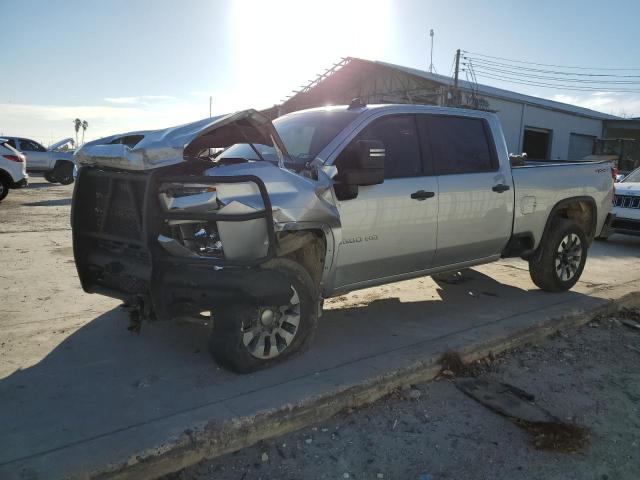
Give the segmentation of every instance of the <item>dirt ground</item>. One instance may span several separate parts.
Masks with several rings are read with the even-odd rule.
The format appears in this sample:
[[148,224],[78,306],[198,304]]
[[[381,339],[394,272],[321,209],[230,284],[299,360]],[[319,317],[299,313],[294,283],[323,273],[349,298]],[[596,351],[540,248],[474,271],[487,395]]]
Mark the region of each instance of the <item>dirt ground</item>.
[[[202,403],[217,405],[212,417],[223,411],[236,416],[234,408],[252,413],[278,389],[278,401],[293,401],[297,393],[285,380],[301,377],[313,385],[318,371],[318,385],[332,385],[324,376],[364,356],[396,351],[421,339],[438,338],[507,317],[592,295],[595,287],[617,288],[640,280],[639,239],[625,236],[593,246],[583,282],[571,293],[557,300],[534,290],[524,264],[512,259],[478,268],[460,278],[423,278],[356,292],[326,301],[327,310],[311,352],[305,357],[253,376],[239,377],[212,365],[202,332],[193,326],[171,323],[146,325],[141,336],[127,331],[127,319],[115,299],[82,293],[73,260],[69,215],[73,186],[52,185],[35,176],[29,188],[11,192],[0,206],[0,406],[0,468],[29,457],[49,472],[63,464],[78,468],[90,461],[101,461],[122,451],[127,459],[143,445],[162,445],[175,432],[201,424],[199,418],[182,422],[182,413],[195,411]],[[338,415],[332,420],[190,468],[168,479],[257,479],[376,478],[421,480],[534,478],[555,479],[640,479],[640,380],[637,367],[640,360],[640,332],[608,320],[552,338],[542,348],[530,347],[502,356],[490,365],[477,368],[484,377],[511,383],[535,395],[537,402],[560,418],[590,429],[589,446],[575,454],[533,450],[524,430],[461,393],[450,378],[400,391],[368,407]],[[164,417],[178,418],[167,427],[157,426]],[[94,439],[105,439],[106,447],[95,448]],[[44,454],[59,451],[55,461]],[[77,447],[83,455],[66,453]]]
[[[537,450],[531,446],[527,432],[508,419],[494,413],[456,388],[454,379],[446,378],[400,391],[368,407],[343,413],[331,420],[192,467],[170,476],[164,480],[245,479],[414,479],[418,480],[463,479],[622,479],[637,480],[640,475],[640,332],[620,323],[621,315],[599,319],[576,330],[559,332],[541,345],[532,345],[511,351],[472,370],[483,377],[511,384],[535,395],[535,402],[561,419],[586,428],[588,432],[588,445],[581,451],[572,454]],[[640,310],[626,314],[640,321]]]

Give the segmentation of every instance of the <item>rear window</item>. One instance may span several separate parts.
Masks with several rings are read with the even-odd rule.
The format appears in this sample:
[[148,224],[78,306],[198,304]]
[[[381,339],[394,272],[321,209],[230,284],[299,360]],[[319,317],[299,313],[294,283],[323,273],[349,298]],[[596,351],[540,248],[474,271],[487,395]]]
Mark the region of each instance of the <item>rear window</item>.
[[426,123],[426,130],[432,149],[435,174],[440,175],[484,172],[497,170],[497,166],[490,143],[490,138],[485,123],[482,119],[474,118],[439,116],[424,116],[422,120]]

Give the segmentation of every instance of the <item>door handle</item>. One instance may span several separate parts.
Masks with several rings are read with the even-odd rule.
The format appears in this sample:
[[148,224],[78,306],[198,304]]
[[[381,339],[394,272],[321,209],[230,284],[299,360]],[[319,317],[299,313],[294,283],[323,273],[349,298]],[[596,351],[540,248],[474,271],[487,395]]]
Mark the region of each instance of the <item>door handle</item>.
[[492,187],[492,191],[499,193],[502,193],[509,190],[511,186],[503,184],[499,184]]
[[420,190],[411,194],[411,198],[420,201],[424,200],[428,198],[431,198],[435,196],[435,192],[430,192],[422,190]]

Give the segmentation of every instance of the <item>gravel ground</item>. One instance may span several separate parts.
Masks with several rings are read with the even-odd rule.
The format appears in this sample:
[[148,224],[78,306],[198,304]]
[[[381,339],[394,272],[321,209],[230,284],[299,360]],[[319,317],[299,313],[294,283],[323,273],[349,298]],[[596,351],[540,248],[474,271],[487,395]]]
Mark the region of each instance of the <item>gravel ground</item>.
[[219,479],[405,479],[428,480],[451,479],[639,479],[640,469],[640,331],[619,323],[624,317],[640,323],[640,310],[635,310],[600,319],[576,330],[557,333],[541,345],[531,345],[508,352],[495,359],[476,363],[470,371],[485,378],[512,384],[534,395],[537,404],[570,423],[585,427],[589,433],[589,443],[582,451],[572,454],[536,450],[531,446],[527,432],[508,419],[492,412],[457,389],[455,379],[447,378],[399,391],[367,407],[342,413],[330,421],[260,443],[244,450],[199,464],[169,476],[164,480]]

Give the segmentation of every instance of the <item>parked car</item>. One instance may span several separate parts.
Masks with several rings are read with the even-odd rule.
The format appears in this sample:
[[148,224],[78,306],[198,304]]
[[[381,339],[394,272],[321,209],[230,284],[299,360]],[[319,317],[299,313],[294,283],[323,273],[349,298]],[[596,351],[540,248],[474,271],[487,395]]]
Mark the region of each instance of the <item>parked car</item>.
[[602,234],[599,239],[606,240],[613,233],[619,233],[633,235],[640,235],[640,168],[637,168],[621,180],[614,185],[614,203],[613,212],[614,216],[610,229]]
[[[572,288],[581,276],[590,244],[608,222],[613,196],[612,166],[609,162],[541,164],[511,168],[500,121],[494,114],[480,111],[412,105],[362,105],[356,102],[348,106],[315,109],[288,114],[272,122],[254,109],[168,129],[117,135],[87,143],[76,154],[79,172],[72,208],[74,254],[82,288],[124,300],[137,317],[164,319],[186,316],[212,320],[211,349],[214,359],[238,372],[249,372],[287,358],[309,344],[325,298],[376,285],[487,263],[507,256],[528,259],[532,281],[543,290],[557,293]],[[215,157],[211,153],[222,146],[227,149]]]
[[33,140],[19,137],[7,137],[12,147],[28,155],[29,160],[28,167],[28,172],[38,172],[43,173],[46,180],[52,183],[59,183],[66,185],[73,183],[74,179],[73,173],[74,167],[73,154],[73,150],[64,150],[60,147],[73,143],[73,139],[67,138],[53,144],[47,149],[39,143]]
[[26,156],[15,149],[10,145],[8,139],[4,138],[0,138],[0,202],[8,195],[10,189],[26,187],[28,184],[28,176],[26,170]]

